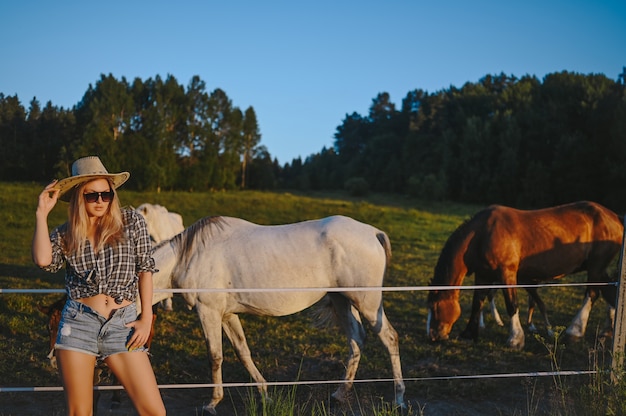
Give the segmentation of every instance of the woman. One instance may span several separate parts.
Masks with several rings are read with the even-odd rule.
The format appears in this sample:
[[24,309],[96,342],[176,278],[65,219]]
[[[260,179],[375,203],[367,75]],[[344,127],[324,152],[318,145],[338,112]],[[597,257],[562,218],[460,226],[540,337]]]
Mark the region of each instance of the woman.
[[[122,384],[140,415],[165,415],[165,409],[145,345],[148,339],[152,321],[152,274],[155,270],[155,263],[150,253],[151,241],[143,217],[131,209],[121,209],[115,189],[122,185],[131,175],[127,172],[110,175],[98,157],[90,156],[76,160],[72,166],[72,176],[49,184],[39,196],[32,250],[33,262],[46,271],[54,272],[66,265],[65,283],[68,299],[63,310],[55,347],[55,352],[65,393],[68,415],[92,415],[94,366],[98,358],[103,360]],[[48,234],[47,217],[59,199],[69,202],[68,221]],[[141,318],[137,318],[136,295],[141,301]]]

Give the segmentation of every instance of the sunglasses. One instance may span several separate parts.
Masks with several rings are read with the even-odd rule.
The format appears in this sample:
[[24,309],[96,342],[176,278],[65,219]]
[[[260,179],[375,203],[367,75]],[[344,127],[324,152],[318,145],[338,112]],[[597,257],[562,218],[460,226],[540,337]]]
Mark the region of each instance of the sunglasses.
[[110,190],[111,191],[97,192],[83,194],[84,198],[87,203],[96,203],[101,196],[103,202],[109,202],[113,199],[114,195],[114,192]]

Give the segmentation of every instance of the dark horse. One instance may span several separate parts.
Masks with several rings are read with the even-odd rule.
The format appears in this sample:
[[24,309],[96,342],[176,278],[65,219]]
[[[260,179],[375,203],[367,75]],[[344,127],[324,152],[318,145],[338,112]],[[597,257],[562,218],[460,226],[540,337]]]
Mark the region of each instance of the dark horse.
[[[623,224],[614,212],[594,202],[582,201],[550,208],[528,211],[495,205],[480,211],[454,231],[445,244],[435,268],[431,286],[460,286],[467,275],[475,274],[475,285],[501,284],[505,285],[534,284],[560,278],[566,275],[586,270],[588,274],[588,282],[608,282],[609,278],[606,269],[620,249],[624,230]],[[453,325],[461,315],[459,300],[459,289],[444,290],[432,289],[428,296],[429,313],[427,327],[428,334],[433,341],[447,339]],[[516,288],[502,288],[507,310],[511,320],[510,336],[507,342],[510,347],[521,350],[524,346],[524,333],[520,323]],[[566,331],[567,336],[578,339],[584,335],[590,311],[600,292],[609,291],[605,286],[588,286],[582,307]],[[471,315],[467,327],[460,336],[466,338],[477,339],[481,308],[489,289],[481,289],[474,292]],[[609,302],[614,303],[615,299],[603,293]]]

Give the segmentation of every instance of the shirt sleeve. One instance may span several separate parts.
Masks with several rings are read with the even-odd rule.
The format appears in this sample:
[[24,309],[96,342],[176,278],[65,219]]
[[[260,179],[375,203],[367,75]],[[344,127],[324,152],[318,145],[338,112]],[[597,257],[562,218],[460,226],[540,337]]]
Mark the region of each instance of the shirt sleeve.
[[147,272],[151,272],[155,273],[159,271],[156,268],[155,262],[152,256],[152,244],[145,220],[142,216],[134,211],[132,211],[132,220],[135,225],[133,230],[136,249],[136,273]]
[[50,239],[52,247],[52,261],[50,265],[46,266],[41,266],[40,268],[45,271],[54,273],[60,270],[65,264],[66,260],[63,252],[62,245],[62,234],[60,230],[61,227],[56,227],[50,235]]

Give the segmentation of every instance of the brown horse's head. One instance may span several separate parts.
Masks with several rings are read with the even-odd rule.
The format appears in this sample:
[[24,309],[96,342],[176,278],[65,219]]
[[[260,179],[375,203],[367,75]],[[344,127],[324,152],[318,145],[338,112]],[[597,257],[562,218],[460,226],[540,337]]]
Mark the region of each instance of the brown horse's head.
[[[458,297],[458,291],[440,291],[436,290],[430,292],[428,296],[428,307],[427,334],[432,341],[439,341],[448,339],[450,333],[453,325],[459,318],[461,314],[461,309]],[[457,295],[449,296],[449,292],[456,292]]]
[[56,358],[54,354],[54,347],[58,331],[62,311],[68,296],[63,296],[62,298],[49,306],[37,305],[37,308],[48,317],[47,327],[49,336],[49,346],[50,350],[48,357],[53,368],[57,368],[56,362]]

